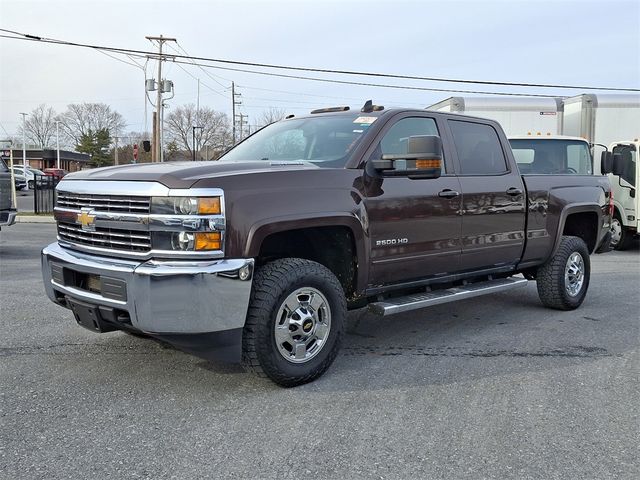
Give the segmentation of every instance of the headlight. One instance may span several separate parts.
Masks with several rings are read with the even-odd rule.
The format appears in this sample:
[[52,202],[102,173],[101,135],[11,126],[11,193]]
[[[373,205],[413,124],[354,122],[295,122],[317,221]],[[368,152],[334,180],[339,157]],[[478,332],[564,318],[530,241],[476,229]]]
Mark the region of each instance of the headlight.
[[220,197],[153,197],[151,204],[151,214],[166,214],[171,215],[175,214],[182,215],[217,215],[221,214],[221,204]]
[[171,237],[171,245],[174,250],[180,250],[184,251],[193,250],[194,244],[194,234],[189,232],[174,232]]
[[153,232],[153,248],[161,250],[186,251],[207,251],[222,250],[222,234],[219,232]]

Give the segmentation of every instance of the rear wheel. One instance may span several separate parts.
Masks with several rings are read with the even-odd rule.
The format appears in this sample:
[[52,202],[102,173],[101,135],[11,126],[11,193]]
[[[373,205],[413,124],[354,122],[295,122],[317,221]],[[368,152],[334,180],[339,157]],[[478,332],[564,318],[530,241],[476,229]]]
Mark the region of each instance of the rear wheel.
[[590,277],[590,260],[588,248],[582,238],[571,236],[563,236],[556,252],[549,261],[538,269],[537,278],[537,288],[540,300],[546,307],[563,310],[571,310],[579,307],[584,299],[588,288]]
[[346,300],[341,285],[331,271],[316,262],[294,258],[287,258],[271,262],[258,269],[255,276],[248,314],[243,334],[243,366],[259,376],[266,376],[279,385],[290,387],[310,382],[322,375],[335,359],[339,350],[343,334],[346,316]]
[[611,231],[611,247],[616,250],[624,250],[630,247],[633,241],[633,234],[623,225],[620,214],[616,211],[611,221],[610,229]]

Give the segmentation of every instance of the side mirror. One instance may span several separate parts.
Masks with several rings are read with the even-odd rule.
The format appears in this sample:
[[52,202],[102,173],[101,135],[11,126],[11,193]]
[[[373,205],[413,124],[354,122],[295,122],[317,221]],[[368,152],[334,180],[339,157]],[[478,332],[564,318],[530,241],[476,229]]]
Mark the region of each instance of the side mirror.
[[624,168],[624,159],[622,154],[618,153],[613,153],[612,158],[613,156],[611,173],[615,175],[620,176],[622,175],[625,169]]
[[384,154],[381,159],[372,160],[372,164],[373,168],[385,177],[404,176],[414,179],[439,178],[441,175],[442,163],[442,142],[439,136],[428,135],[410,136],[408,139],[407,154]]
[[603,151],[601,154],[601,172],[603,175],[606,174],[611,173],[613,168],[613,157],[611,152],[607,151]]

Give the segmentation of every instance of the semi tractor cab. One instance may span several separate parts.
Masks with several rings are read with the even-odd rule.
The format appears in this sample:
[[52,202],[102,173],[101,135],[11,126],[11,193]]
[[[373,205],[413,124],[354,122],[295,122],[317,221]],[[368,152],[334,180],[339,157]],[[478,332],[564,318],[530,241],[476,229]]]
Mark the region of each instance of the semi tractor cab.
[[640,221],[638,217],[640,213],[640,198],[637,192],[640,174],[640,167],[638,161],[640,150],[640,139],[636,138],[632,141],[620,141],[612,143],[609,147],[609,152],[613,153],[614,173],[609,174],[611,186],[614,197],[614,213],[611,224],[611,245],[618,250],[623,250],[629,248],[640,230]]
[[554,174],[592,175],[594,170],[589,143],[584,139],[578,137],[562,136],[534,136],[533,135],[508,137],[517,164],[521,174],[536,175]]

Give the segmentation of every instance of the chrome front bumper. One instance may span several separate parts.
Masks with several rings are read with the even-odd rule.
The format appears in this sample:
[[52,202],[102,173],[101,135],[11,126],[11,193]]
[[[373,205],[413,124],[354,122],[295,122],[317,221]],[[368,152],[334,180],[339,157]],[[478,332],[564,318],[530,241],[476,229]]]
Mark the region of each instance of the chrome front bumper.
[[[53,242],[42,250],[42,268],[45,290],[51,300],[68,308],[66,297],[71,299],[125,314],[121,317],[131,323],[123,326],[152,334],[194,334],[216,332],[242,328],[245,322],[251,289],[254,259],[188,260],[171,261],[151,260],[140,262],[91,255],[63,248]],[[74,279],[88,277],[102,285],[99,291],[85,289],[83,284]],[[249,270],[249,277],[245,280],[240,280],[240,269]]]

